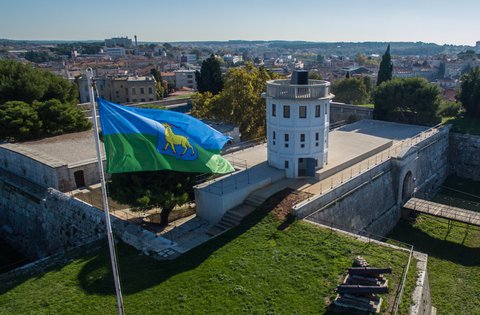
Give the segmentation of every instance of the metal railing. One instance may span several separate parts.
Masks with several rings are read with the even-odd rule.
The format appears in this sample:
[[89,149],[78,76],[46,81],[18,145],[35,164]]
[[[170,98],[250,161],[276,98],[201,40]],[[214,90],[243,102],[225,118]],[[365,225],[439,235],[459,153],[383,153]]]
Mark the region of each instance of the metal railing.
[[414,198],[411,203],[406,202],[411,206],[407,208],[412,210],[431,215],[444,218],[449,220],[476,225],[474,221],[480,219],[480,213],[473,211],[463,209],[441,204],[432,204],[432,202],[421,200]]
[[238,189],[246,186],[250,184],[250,168],[246,168],[246,169],[240,172],[232,173],[223,177],[219,179],[214,178],[210,178],[211,182],[209,185],[202,189],[217,195],[222,195],[226,193],[232,192]]
[[270,97],[278,98],[299,99],[315,99],[329,97],[330,95],[329,89],[330,87],[330,83],[326,81],[318,80],[308,80],[308,85],[299,85],[291,84],[289,80],[272,80],[267,82],[267,88],[266,95]]
[[222,151],[222,155],[233,153],[242,150],[250,148],[260,144],[266,143],[266,138],[264,137],[259,137],[261,138],[257,138],[250,140],[232,144],[224,147]]
[[358,163],[322,180],[317,184],[319,188],[318,192],[320,195],[330,191],[348,181],[359,176],[364,173],[377,166],[384,163],[394,157],[398,156],[401,152],[418,144],[428,138],[438,133],[440,129],[440,125],[435,126],[422,132],[411,138],[406,139],[395,145]]

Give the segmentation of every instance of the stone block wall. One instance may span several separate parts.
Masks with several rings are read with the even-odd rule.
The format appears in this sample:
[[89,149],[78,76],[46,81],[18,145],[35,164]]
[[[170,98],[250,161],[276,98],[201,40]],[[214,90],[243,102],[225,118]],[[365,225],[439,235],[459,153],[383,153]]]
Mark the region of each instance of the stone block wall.
[[[31,260],[37,259],[61,253],[98,240],[105,238],[106,234],[103,211],[84,202],[66,195],[60,191],[50,188],[40,193],[38,189],[33,191],[31,187],[0,176],[0,237],[6,240],[9,244]],[[111,215],[112,231],[121,240],[146,254],[156,257],[159,252],[168,246],[176,244],[145,229],[140,226],[117,218]]]
[[373,108],[364,107],[356,105],[347,104],[334,102],[331,102],[330,107],[330,123],[347,120],[354,118],[354,120],[373,119]]
[[28,192],[0,181],[0,236],[27,257],[32,260],[52,255],[102,238],[106,235],[104,223],[101,216],[101,211],[89,205],[79,201],[53,189],[49,189],[42,199],[36,199],[29,197]]
[[[28,179],[37,184],[47,187],[58,187],[58,182],[55,168],[49,166],[31,158],[30,157],[7,149],[8,148],[0,147],[0,167],[10,172]],[[66,169],[66,165],[59,162],[54,167]]]
[[294,209],[295,214],[299,217],[304,217],[309,216],[308,219],[312,221],[327,225],[331,223],[340,228],[344,227],[345,230],[358,232],[361,231],[381,235],[385,235],[395,226],[398,221],[399,215],[399,208],[397,204],[396,192],[393,184],[394,178],[392,174],[392,165],[390,161],[387,161],[379,165],[346,182],[342,185],[330,191],[302,204],[297,205]]
[[462,178],[480,181],[480,136],[475,136],[466,134],[450,133],[449,155],[450,163],[450,173]]
[[293,207],[296,216],[302,218],[309,216],[309,220],[323,224],[332,223],[338,227],[357,232],[361,231],[383,236],[387,234],[395,227],[399,219],[401,207],[413,194],[421,198],[431,197],[439,188],[448,174],[448,128],[442,128],[439,132],[414,145],[400,155],[374,167],[328,192],[310,199]]

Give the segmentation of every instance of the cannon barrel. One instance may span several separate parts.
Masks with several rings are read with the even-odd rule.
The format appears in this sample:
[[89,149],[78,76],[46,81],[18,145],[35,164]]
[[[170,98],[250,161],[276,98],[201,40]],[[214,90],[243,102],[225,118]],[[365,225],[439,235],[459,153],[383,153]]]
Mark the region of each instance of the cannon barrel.
[[366,294],[383,293],[387,293],[388,291],[388,287],[386,286],[374,286],[352,285],[346,285],[342,284],[337,287],[337,292],[342,294],[346,293],[359,294]]
[[348,268],[348,273],[351,275],[364,275],[373,276],[383,274],[391,274],[393,269],[389,268],[383,268],[363,267],[350,267],[352,268]]

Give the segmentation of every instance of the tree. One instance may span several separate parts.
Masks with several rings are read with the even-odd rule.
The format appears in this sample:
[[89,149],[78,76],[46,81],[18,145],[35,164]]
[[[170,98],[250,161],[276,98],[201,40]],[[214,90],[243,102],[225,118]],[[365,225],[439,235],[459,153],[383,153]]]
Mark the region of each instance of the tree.
[[445,62],[441,62],[438,69],[437,77],[440,78],[440,79],[445,77],[446,69],[446,64]]
[[38,117],[37,112],[33,109],[31,105],[21,101],[9,101],[0,106],[0,139],[7,139],[11,138],[21,140],[27,140],[33,138],[39,134],[42,124]]
[[340,102],[354,104],[365,104],[369,102],[370,96],[365,85],[363,78],[348,78],[341,80],[335,82],[332,88],[332,92],[335,96],[335,100]]
[[223,85],[222,77],[220,67],[220,62],[213,53],[211,56],[202,62],[201,70],[195,72],[195,76],[197,84],[197,88],[200,93],[210,92],[215,95],[222,91]]
[[396,78],[382,83],[376,90],[374,94],[374,119],[393,121],[404,123],[422,124],[427,125],[439,122],[438,110],[441,100],[441,91],[439,87],[433,84],[428,83],[425,79],[417,77],[412,78]]
[[153,67],[150,71],[150,74],[155,78],[156,82],[160,82],[161,84],[162,80],[161,72],[154,68]]
[[458,99],[462,104],[465,110],[466,115],[472,118],[480,118],[480,67],[475,67],[461,77],[461,90],[458,96]]
[[195,174],[164,170],[162,171],[121,173],[116,173],[112,174],[111,181],[108,186],[110,195],[113,199],[131,206],[137,211],[144,211],[158,207],[163,208],[160,217],[160,225],[164,226],[168,225],[168,217],[175,206],[184,204],[193,199],[193,187],[196,183]]
[[34,102],[33,105],[38,114],[38,118],[42,123],[41,134],[48,136],[52,136],[72,132],[84,130],[90,128],[90,123],[85,119],[85,115],[77,109],[76,104],[63,103],[56,99],[52,99],[44,102]]
[[377,86],[379,86],[382,82],[387,81],[392,79],[393,65],[391,60],[390,51],[390,44],[389,44],[386,50],[386,51],[382,57],[380,64],[377,80]]
[[[0,62],[0,106],[3,114],[2,123],[12,129],[2,130],[0,139],[18,140],[29,139],[60,134],[67,132],[78,131],[88,129],[91,125],[77,105],[78,88],[66,80],[47,71],[17,62],[4,60]],[[19,110],[18,115],[10,112],[14,109]],[[37,122],[31,123],[34,118]]]
[[371,78],[372,77],[367,76],[363,76],[362,79],[366,88],[368,94],[370,98],[373,90],[373,84]]
[[50,60],[59,59],[59,57],[55,58],[51,58],[48,52],[44,51],[38,51],[40,52],[34,51],[28,51],[25,55],[25,59],[35,63],[44,63],[50,61]]
[[250,63],[246,63],[245,67],[239,68],[230,68],[225,77],[225,86],[222,92],[216,95],[203,94],[203,96],[197,95],[192,98],[192,113],[196,116],[234,124],[239,126],[243,140],[253,139],[265,136],[265,122],[266,118],[265,107],[265,101],[261,95],[266,90],[266,81],[276,78],[263,67],[257,68]]
[[0,60],[0,104],[9,101],[17,100],[26,102],[30,104],[34,101],[45,101],[54,98],[62,102],[76,102],[78,95],[78,91],[75,85],[71,84],[66,80],[47,71],[34,68],[30,65],[14,61],[4,60]]
[[309,71],[308,74],[308,78],[314,80],[323,80],[323,78],[321,74],[317,71]]

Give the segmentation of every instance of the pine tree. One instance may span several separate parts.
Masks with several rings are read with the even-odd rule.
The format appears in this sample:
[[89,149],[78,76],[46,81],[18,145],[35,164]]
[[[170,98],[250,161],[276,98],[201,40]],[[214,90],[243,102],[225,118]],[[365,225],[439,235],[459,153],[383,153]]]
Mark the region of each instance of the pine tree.
[[382,57],[377,78],[377,86],[381,84],[382,82],[392,80],[393,65],[391,61],[390,50],[390,44],[389,44],[384,55]]

